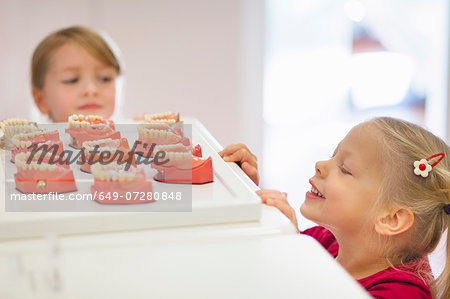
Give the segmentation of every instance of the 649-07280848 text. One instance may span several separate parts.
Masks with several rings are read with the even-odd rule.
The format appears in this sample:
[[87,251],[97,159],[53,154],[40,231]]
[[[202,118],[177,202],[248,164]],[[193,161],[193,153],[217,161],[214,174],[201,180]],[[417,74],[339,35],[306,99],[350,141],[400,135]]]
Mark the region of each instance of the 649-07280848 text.
[[122,200],[124,199],[128,201],[160,201],[158,200],[167,201],[180,201],[182,198],[182,192],[127,192],[123,193],[115,192],[96,192],[92,195],[94,200],[107,201]]

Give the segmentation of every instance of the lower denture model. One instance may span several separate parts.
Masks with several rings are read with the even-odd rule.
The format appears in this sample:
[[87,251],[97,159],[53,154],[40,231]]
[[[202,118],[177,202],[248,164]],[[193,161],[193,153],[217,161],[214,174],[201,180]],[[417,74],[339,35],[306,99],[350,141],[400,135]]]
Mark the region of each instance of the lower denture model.
[[144,169],[124,164],[120,164],[113,162],[106,165],[96,164],[92,165],[92,173],[94,177],[94,183],[91,187],[91,193],[95,201],[104,204],[133,204],[153,202],[152,191],[153,193],[152,181],[146,179]]
[[152,168],[159,172],[154,177],[155,180],[163,182],[201,184],[208,183],[213,181],[213,169],[211,156],[206,159],[201,157],[201,148],[199,144],[193,148],[187,147],[181,144],[174,145],[160,145],[155,147],[155,152],[162,151],[166,153],[163,161],[164,163],[159,164],[154,161],[150,164]]
[[171,124],[180,123],[180,118],[179,113],[165,112],[166,113],[150,114],[148,113],[144,114],[144,121],[148,123],[160,123]]
[[100,116],[93,115],[85,116],[80,114],[78,115],[74,114],[68,118],[69,128],[65,131],[70,135],[71,139],[70,146],[71,146],[77,149],[81,149],[84,141],[88,141],[104,139],[108,138],[115,139],[120,139],[121,137],[120,132],[116,131],[114,124],[112,120],[105,120]]
[[12,138],[12,144],[14,145],[14,149],[11,152],[11,160],[14,164],[15,157],[18,153],[25,152],[30,152],[33,150],[44,150],[58,156],[62,154],[64,150],[62,141],[60,141],[59,133],[57,130],[53,131],[43,130],[36,131],[27,133],[17,134]]
[[136,167],[136,163],[134,153],[130,148],[128,142],[126,138],[116,139],[106,138],[108,139],[104,139],[92,141],[84,141],[82,149],[84,153],[83,158],[80,157],[82,164],[80,169],[85,172],[91,173],[91,168],[93,164],[106,164],[112,162],[119,162],[121,164],[128,163]]
[[133,117],[137,121],[148,123],[154,123],[175,124],[180,124],[181,122],[179,113],[167,112],[163,113],[153,114],[148,113],[142,114],[144,115]]
[[137,128],[138,132],[138,139],[136,140],[135,153],[145,157],[153,157],[154,149],[153,151],[153,146],[160,145],[164,145],[181,143],[186,146],[190,145],[189,139],[183,136],[182,128],[178,126],[172,126],[167,124],[151,123],[145,124],[139,124]]
[[39,129],[35,122],[30,122],[24,119],[12,118],[14,119],[7,119],[0,122],[0,127],[3,134],[0,140],[0,147],[4,148],[11,151],[14,147],[12,143],[12,139],[16,134],[20,134],[29,132],[38,131]]
[[31,152],[24,152],[18,153],[15,157],[15,164],[18,172],[14,174],[16,188],[23,193],[43,193],[56,192],[61,193],[75,191],[77,190],[73,173],[68,164],[62,163],[58,156],[53,155],[40,151],[32,153],[35,155],[30,158]]

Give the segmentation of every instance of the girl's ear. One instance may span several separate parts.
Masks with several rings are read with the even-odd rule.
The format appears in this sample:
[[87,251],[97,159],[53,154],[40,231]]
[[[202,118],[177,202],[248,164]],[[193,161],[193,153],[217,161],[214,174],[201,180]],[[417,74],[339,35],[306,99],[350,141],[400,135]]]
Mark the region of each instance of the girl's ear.
[[42,114],[49,114],[50,110],[45,101],[44,94],[42,90],[38,88],[34,87],[32,89],[32,94],[36,105]]
[[378,219],[375,225],[375,231],[381,235],[388,236],[392,236],[400,234],[407,231],[413,225],[414,219],[414,215],[410,209],[404,208],[398,208],[384,214]]

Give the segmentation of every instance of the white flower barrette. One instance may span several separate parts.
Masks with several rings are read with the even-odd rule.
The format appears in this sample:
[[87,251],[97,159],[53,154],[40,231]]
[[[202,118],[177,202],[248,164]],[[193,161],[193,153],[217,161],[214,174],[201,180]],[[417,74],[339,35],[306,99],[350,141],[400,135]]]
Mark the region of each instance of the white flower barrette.
[[[445,156],[445,154],[441,153],[428,157],[430,158],[424,159],[419,160],[421,161],[415,161],[413,164],[415,168],[414,173],[419,176],[419,175],[423,177],[428,177],[429,172],[431,171],[433,167],[437,165]],[[438,157],[440,158],[432,164],[430,166],[429,161],[437,157]]]

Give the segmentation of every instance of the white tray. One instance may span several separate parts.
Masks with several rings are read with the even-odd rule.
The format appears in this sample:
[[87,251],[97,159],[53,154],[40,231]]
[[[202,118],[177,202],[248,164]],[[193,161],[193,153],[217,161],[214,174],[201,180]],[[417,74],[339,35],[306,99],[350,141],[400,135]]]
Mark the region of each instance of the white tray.
[[[2,151],[0,167],[0,203],[2,207],[0,211],[0,240],[31,237],[38,237],[56,234],[81,234],[85,233],[183,226],[241,222],[251,222],[258,221],[261,216],[261,207],[260,200],[254,192],[257,188],[235,163],[225,163],[216,152],[223,149],[216,140],[197,119],[185,117],[183,121],[188,124],[192,124],[192,144],[201,144],[204,157],[211,156],[214,170],[214,182],[202,185],[192,185],[192,212],[124,212],[122,208],[118,209],[122,212],[114,212],[114,205],[102,205],[95,202],[90,203],[111,212],[5,212],[5,197],[10,196],[10,192],[17,192],[6,185],[11,186],[13,180],[11,168],[6,172],[7,176],[5,179],[5,167],[16,167],[9,161],[10,153]],[[92,176],[79,171],[79,166],[71,164],[76,180],[92,181]],[[153,190],[161,190],[162,184],[167,185],[166,183],[153,182]],[[68,140],[67,134],[61,134],[66,149]],[[91,184],[84,183],[82,188],[87,188]],[[143,204],[144,205],[156,205],[160,202]],[[79,186],[79,192],[88,192],[88,189],[82,191]],[[135,141],[129,139],[130,146]],[[143,205],[131,205],[135,208]]]

